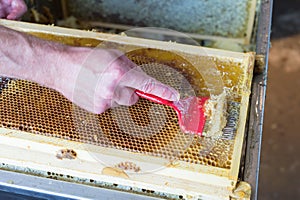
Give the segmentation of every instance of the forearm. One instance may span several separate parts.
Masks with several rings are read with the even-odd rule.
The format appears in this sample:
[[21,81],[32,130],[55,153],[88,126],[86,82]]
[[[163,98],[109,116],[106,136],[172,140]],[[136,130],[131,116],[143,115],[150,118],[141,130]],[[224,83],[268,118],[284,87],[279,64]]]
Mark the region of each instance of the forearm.
[[[66,70],[66,68],[60,68],[60,64],[61,66],[65,60],[67,55],[67,51],[69,47],[61,44],[42,40],[32,36],[12,30],[0,25],[0,75],[10,77],[29,80],[33,81],[45,86],[53,88],[57,88],[58,86],[57,80],[64,77],[58,77],[64,72],[60,70]],[[72,72],[72,69],[69,70]]]

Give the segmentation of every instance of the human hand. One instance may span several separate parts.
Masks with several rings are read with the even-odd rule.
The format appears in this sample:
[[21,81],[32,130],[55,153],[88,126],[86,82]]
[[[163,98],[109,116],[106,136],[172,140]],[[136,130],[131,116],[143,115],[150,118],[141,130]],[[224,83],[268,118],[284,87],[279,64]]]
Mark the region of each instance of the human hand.
[[0,18],[4,18],[8,19],[13,20],[19,19],[27,10],[27,7],[24,1],[22,0],[0,0]]
[[134,93],[136,89],[143,91],[168,100],[174,101],[179,100],[179,93],[175,90],[159,82],[146,74],[120,51],[111,49],[92,48],[82,47],[73,47],[41,39],[0,26],[0,42],[3,41],[0,46],[0,61],[1,67],[0,74],[4,76],[32,81],[36,82],[47,87],[57,90],[70,100],[79,106],[93,113],[101,113],[109,108],[120,105],[132,105],[138,100],[138,96]]
[[179,93],[174,89],[161,83],[148,75],[139,68],[136,64],[131,61],[121,52],[117,50],[96,48],[94,49],[78,47],[71,47],[66,51],[66,55],[62,56],[60,69],[56,70],[59,72],[58,79],[56,79],[54,89],[58,90],[66,97],[74,103],[83,108],[91,112],[99,114],[112,107],[120,105],[125,105],[127,106],[135,104],[139,98],[135,92],[136,89],[155,95],[168,100],[174,101],[179,100]]

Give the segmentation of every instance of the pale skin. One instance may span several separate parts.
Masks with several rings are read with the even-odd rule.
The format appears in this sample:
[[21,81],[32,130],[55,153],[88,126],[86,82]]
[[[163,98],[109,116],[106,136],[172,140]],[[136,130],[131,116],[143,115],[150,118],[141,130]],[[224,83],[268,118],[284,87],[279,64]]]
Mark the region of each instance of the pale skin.
[[[146,74],[120,51],[112,49],[77,47],[68,46],[53,42],[42,40],[38,38],[0,26],[0,75],[10,77],[32,81],[36,82],[44,86],[57,90],[74,103],[90,112],[99,114],[112,107],[123,105],[129,106],[135,104],[139,98],[135,93],[136,89],[155,95],[168,100],[175,101],[179,99],[179,93],[172,88],[159,82]],[[0,17],[8,19],[16,19],[20,18],[27,8],[23,1],[19,0],[0,0]]]

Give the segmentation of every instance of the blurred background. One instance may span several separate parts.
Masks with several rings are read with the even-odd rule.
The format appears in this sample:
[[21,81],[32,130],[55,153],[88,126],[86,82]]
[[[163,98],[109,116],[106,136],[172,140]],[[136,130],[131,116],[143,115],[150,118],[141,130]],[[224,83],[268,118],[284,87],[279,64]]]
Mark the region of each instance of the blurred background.
[[273,18],[271,38],[271,45],[269,61],[269,68],[267,92],[262,148],[260,172],[259,189],[258,199],[268,200],[275,199],[300,199],[300,157],[298,153],[300,153],[300,0],[275,0],[273,8]]

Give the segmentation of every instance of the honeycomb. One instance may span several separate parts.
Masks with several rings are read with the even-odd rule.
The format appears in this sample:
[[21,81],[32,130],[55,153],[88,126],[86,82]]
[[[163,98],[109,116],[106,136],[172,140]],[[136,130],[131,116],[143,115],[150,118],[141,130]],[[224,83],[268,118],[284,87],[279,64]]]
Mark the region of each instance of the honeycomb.
[[[104,113],[97,115],[88,112],[69,102],[66,98],[56,91],[25,80],[20,80],[1,78],[0,89],[0,112],[1,126],[6,128],[15,129],[36,134],[100,146],[155,156],[192,163],[230,169],[234,144],[234,139],[219,138],[215,139],[186,134],[180,130],[176,113],[170,107],[156,104],[142,98],[135,105],[128,107],[123,106],[108,110]],[[182,96],[188,96],[194,93],[199,96],[209,96],[207,88],[200,74],[193,70],[190,63],[179,58],[170,52],[154,49],[140,49],[127,53],[128,58],[140,66],[146,73],[162,82],[171,86],[178,90]],[[226,87],[232,88],[232,100],[238,102],[241,96],[236,86],[242,81],[242,76],[235,76],[243,73],[239,63],[231,63],[215,60],[216,66],[220,71]],[[82,45],[78,43],[74,45]]]

